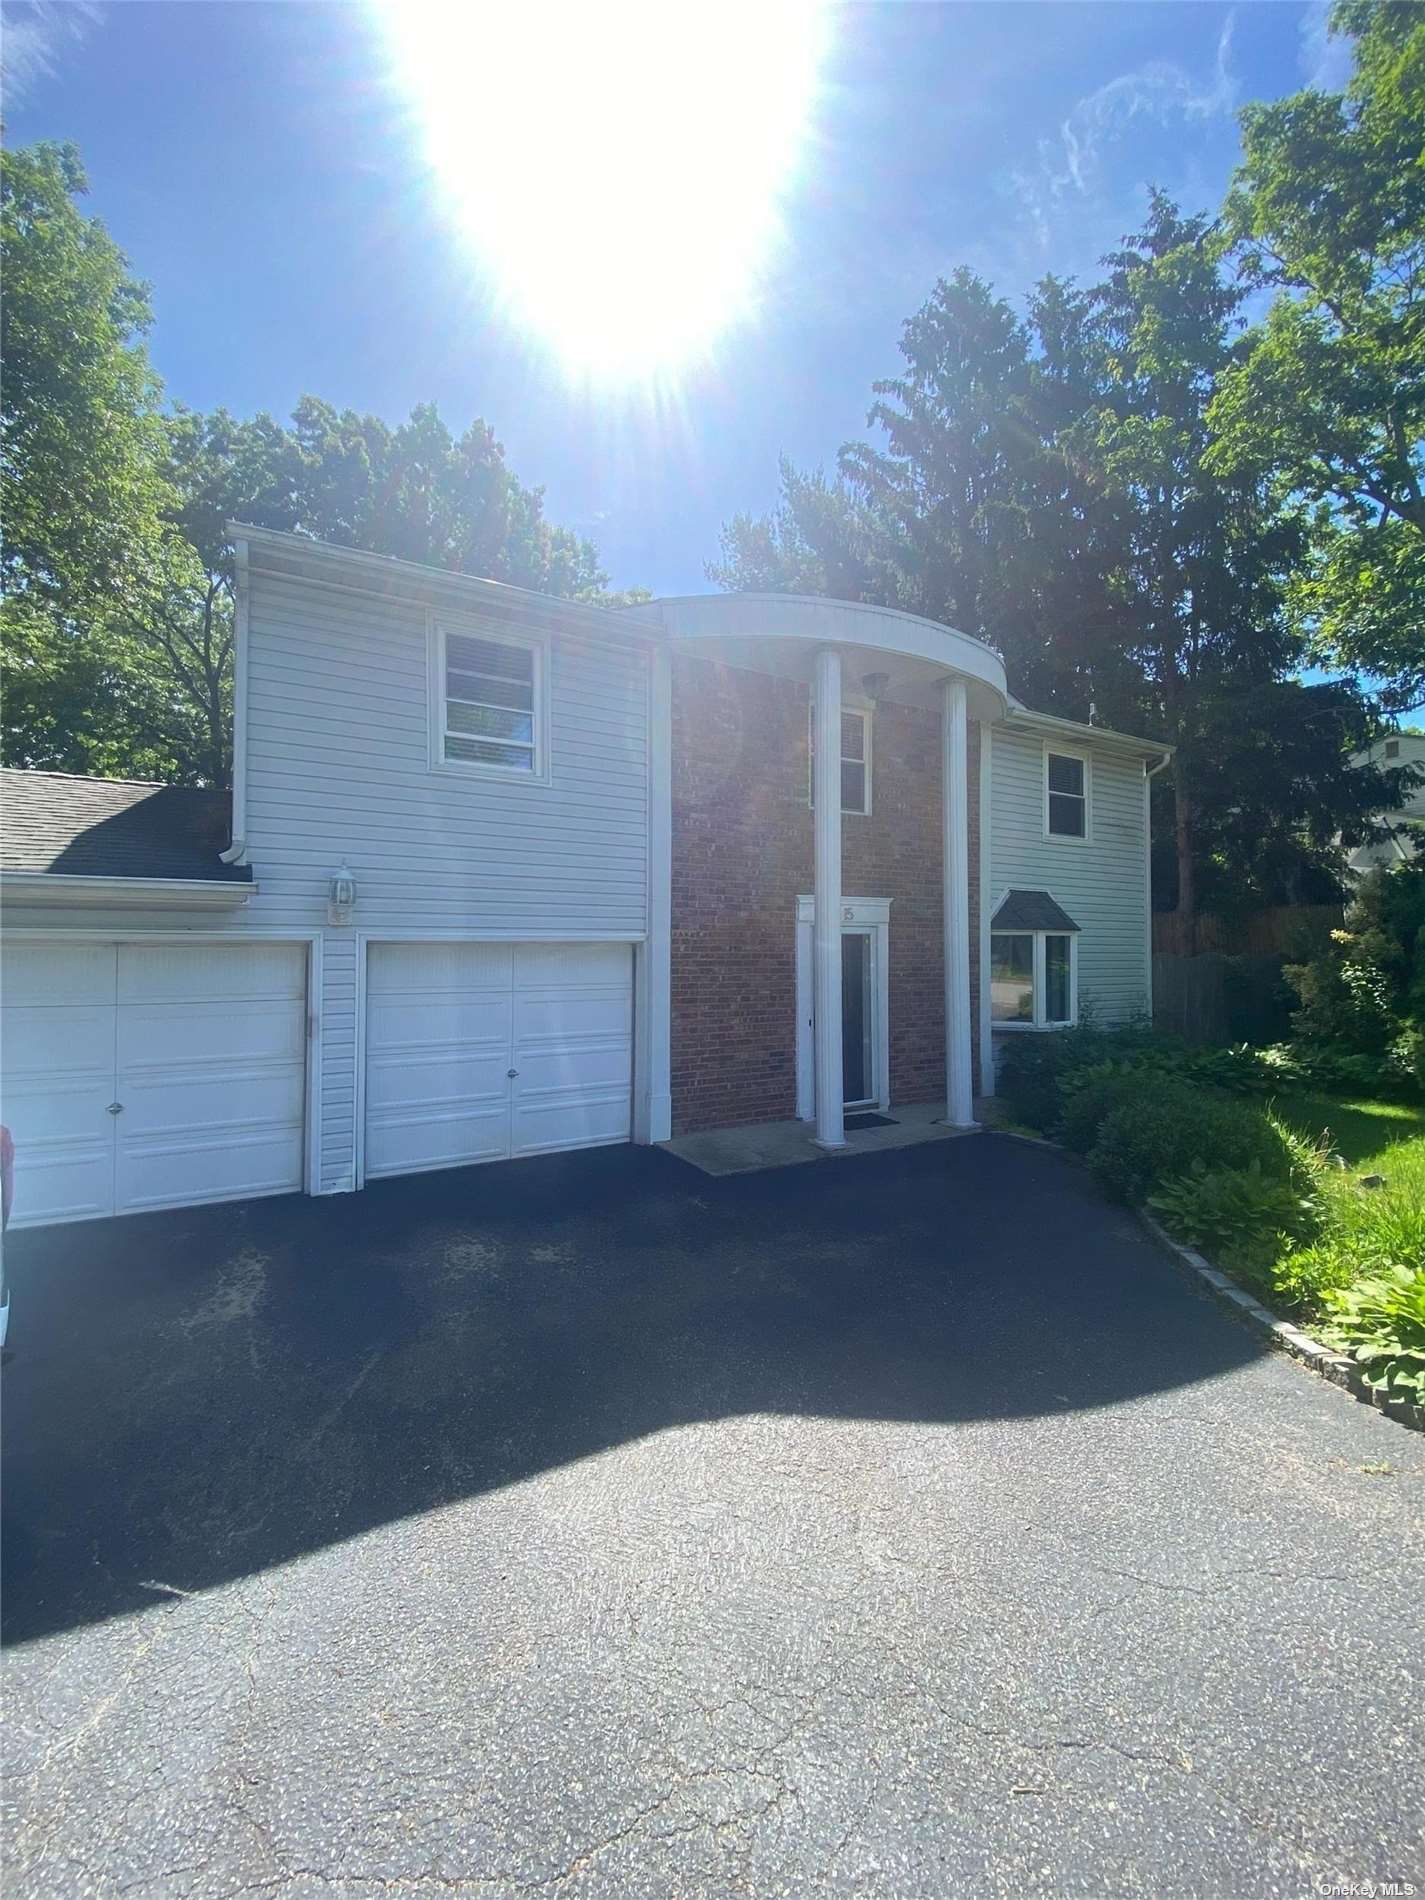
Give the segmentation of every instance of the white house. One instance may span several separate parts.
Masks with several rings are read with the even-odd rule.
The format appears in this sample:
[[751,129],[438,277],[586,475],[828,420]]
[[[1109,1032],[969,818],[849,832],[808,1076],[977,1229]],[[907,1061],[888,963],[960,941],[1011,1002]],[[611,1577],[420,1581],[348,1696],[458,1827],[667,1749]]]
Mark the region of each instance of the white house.
[[4,906],[3,1117],[17,1140],[16,1222],[56,1222],[286,1192],[343,1193],[385,1176],[797,1115],[825,1148],[840,1147],[846,1110],[939,1100],[951,1121],[970,1122],[974,1086],[992,1089],[994,1041],[1071,1023],[1089,995],[1109,1021],[1149,1002],[1147,775],[1165,760],[1163,746],[1032,713],[1011,698],[996,654],[955,630],[889,610],[783,597],[717,596],[614,612],[238,525],[234,787],[227,795],[7,771],[0,862]]
[[1380,865],[1408,862],[1415,849],[1425,850],[1425,731],[1407,728],[1387,734],[1353,757],[1352,764],[1386,768],[1413,767],[1423,775],[1398,810],[1380,815],[1379,825],[1391,828],[1388,836],[1354,848],[1347,861],[1351,872],[1361,874]]

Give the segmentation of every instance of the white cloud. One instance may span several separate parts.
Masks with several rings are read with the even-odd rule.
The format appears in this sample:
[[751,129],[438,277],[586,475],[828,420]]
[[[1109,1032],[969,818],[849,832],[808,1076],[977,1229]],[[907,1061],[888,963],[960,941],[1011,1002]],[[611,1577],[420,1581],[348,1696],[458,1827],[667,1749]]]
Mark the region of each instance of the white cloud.
[[1145,120],[1161,125],[1204,123],[1231,115],[1237,103],[1238,84],[1230,63],[1235,15],[1229,14],[1219,36],[1210,73],[1197,79],[1178,63],[1158,59],[1114,78],[1075,103],[1054,136],[1039,140],[1036,166],[1013,173],[1012,185],[1041,245],[1047,244],[1066,198],[1093,199],[1102,191],[1106,157],[1134,121]]
[[1309,0],[1300,19],[1299,65],[1306,85],[1318,91],[1337,92],[1343,90],[1352,73],[1354,61],[1350,40],[1344,36],[1331,36],[1328,29],[1332,0]]
[[0,85],[5,106],[12,108],[20,104],[38,82],[53,75],[65,51],[81,43],[100,15],[94,0],[30,0],[25,4],[8,5],[3,9],[3,35],[0,39]]

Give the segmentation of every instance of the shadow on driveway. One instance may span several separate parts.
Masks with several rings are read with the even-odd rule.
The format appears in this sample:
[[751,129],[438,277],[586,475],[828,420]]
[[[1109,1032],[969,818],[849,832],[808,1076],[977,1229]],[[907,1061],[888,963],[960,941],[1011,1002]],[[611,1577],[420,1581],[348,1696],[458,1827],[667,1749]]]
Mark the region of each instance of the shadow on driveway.
[[5,1638],[12,1643],[152,1604],[158,1591],[198,1591],[364,1531],[681,1423],[751,1412],[960,1423],[1105,1406],[1221,1375],[1261,1354],[1252,1336],[1194,1293],[1084,1175],[1054,1156],[986,1135],[840,1163],[713,1181],[658,1150],[612,1149],[410,1178],[332,1200],[291,1198],[12,1235],[14,1361],[5,1374]]

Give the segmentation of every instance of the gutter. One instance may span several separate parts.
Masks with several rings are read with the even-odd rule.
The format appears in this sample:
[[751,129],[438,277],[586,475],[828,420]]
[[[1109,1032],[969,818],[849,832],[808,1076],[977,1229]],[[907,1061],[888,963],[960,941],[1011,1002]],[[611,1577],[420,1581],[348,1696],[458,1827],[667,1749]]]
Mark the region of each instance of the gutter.
[[240,535],[235,541],[233,764],[231,804],[231,844],[218,856],[223,864],[241,864],[246,862],[247,707],[248,693],[248,540]]
[[234,908],[244,905],[259,888],[257,881],[72,875],[63,873],[6,871],[0,874],[0,893],[9,905],[42,905],[59,908],[102,905],[201,909]]

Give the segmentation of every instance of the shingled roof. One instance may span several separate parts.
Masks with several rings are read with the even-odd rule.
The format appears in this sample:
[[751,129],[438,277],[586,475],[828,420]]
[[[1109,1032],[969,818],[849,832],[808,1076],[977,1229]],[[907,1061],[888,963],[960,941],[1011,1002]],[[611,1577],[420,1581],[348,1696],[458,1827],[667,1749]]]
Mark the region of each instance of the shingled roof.
[[223,791],[3,768],[0,772],[0,870],[61,876],[251,882],[251,869],[222,863],[219,855],[230,843],[230,793]]
[[1033,932],[1037,931],[1074,932],[1080,928],[1047,892],[1040,890],[1010,889],[993,915],[992,928],[996,931]]

